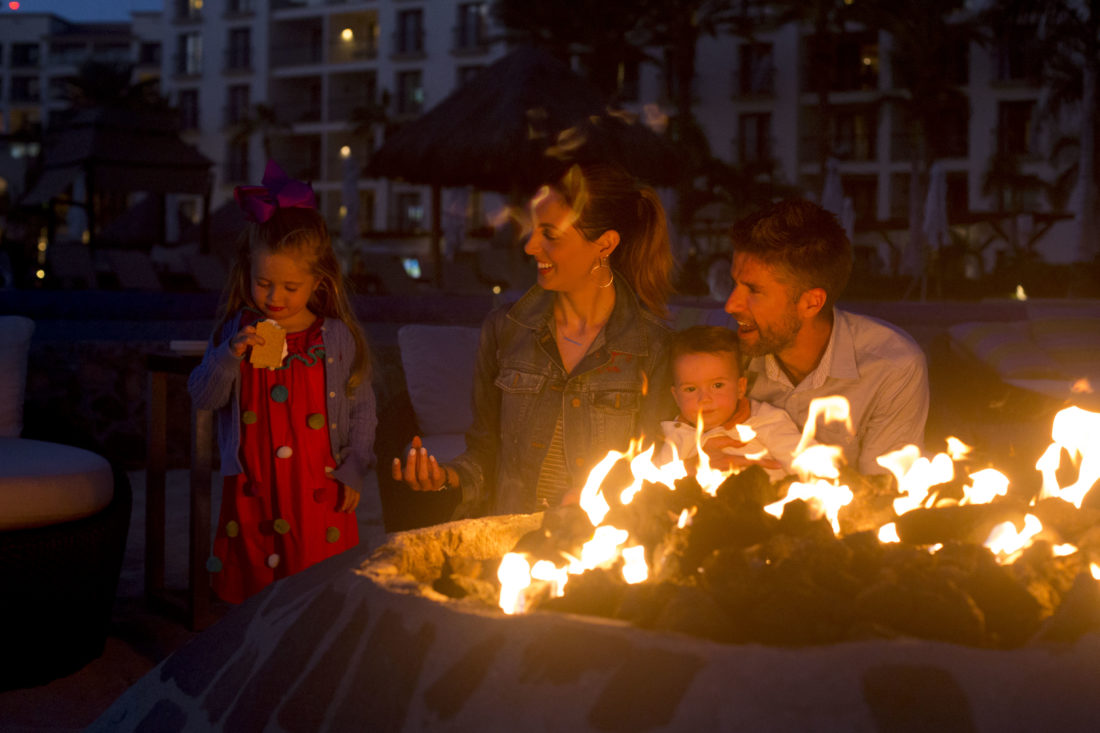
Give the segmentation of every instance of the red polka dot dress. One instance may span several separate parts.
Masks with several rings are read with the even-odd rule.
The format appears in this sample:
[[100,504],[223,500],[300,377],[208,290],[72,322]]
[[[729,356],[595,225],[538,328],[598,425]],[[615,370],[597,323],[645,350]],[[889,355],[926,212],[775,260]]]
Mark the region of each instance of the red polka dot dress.
[[304,331],[287,334],[287,354],[280,369],[256,369],[244,358],[241,364],[241,459],[245,472],[224,479],[221,509],[209,568],[215,592],[226,601],[238,603],[280,579],[357,545],[359,538],[355,512],[338,512],[339,486],[329,473],[336,465],[331,452],[326,408],[324,354],[321,317]]

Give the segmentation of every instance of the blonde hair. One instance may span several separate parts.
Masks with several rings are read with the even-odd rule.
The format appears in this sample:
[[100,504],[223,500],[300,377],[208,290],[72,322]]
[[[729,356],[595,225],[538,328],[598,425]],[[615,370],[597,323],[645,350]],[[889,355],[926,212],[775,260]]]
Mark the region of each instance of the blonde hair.
[[673,261],[665,211],[656,193],[651,187],[639,183],[620,167],[606,164],[572,165],[559,182],[553,186],[578,217],[574,225],[588,241],[593,241],[610,229],[618,232],[620,241],[610,257],[612,267],[625,278],[643,305],[654,314],[663,317],[667,315],[666,303],[673,290],[671,278]]
[[212,337],[217,344],[225,325],[240,309],[248,307],[258,309],[251,296],[251,267],[254,253],[262,249],[274,254],[286,254],[306,259],[311,273],[318,278],[318,285],[306,306],[317,316],[339,319],[349,328],[355,344],[355,353],[346,393],[351,394],[362,384],[371,380],[372,364],[370,351],[351,304],[347,287],[324,220],[315,209],[301,207],[279,208],[267,221],[249,223],[239,238],[239,244],[222,299]]

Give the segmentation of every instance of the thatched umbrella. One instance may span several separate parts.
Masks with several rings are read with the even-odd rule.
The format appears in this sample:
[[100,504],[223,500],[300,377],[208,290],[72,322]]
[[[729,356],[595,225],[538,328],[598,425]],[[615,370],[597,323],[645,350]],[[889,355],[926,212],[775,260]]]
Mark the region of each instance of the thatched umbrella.
[[163,196],[170,193],[188,193],[204,196],[204,206],[209,202],[211,161],[180,137],[175,113],[155,110],[131,110],[108,107],[81,109],[47,128],[44,141],[44,160],[41,176],[21,200],[22,205],[52,204],[80,178],[85,193],[84,200],[71,203],[85,207],[88,229],[94,241],[99,229],[92,203],[99,192],[148,192],[160,196],[160,236],[163,236]]
[[441,271],[440,192],[442,188],[468,186],[520,196],[534,192],[538,186],[560,176],[570,163],[597,160],[618,162],[639,178],[655,185],[676,183],[682,170],[674,147],[668,139],[621,112],[609,111],[606,99],[589,83],[551,55],[537,48],[518,47],[492,64],[423,115],[400,128],[374,154],[367,168],[368,175],[432,185],[432,240],[437,282]]

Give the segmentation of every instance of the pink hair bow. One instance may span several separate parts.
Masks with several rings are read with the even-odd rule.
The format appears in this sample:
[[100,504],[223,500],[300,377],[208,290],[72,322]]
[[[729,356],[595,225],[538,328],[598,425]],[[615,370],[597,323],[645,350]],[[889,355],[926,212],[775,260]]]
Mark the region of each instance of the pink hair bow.
[[317,204],[315,195],[310,184],[290,178],[276,162],[272,160],[267,162],[261,186],[237,186],[234,190],[235,200],[243,212],[247,220],[258,223],[266,222],[280,208],[307,208],[316,209]]

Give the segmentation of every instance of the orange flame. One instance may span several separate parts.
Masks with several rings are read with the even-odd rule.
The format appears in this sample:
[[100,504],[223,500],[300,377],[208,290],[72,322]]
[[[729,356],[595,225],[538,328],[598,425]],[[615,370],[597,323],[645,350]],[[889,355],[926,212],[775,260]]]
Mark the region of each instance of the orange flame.
[[811,401],[800,442],[794,451],[795,455],[801,454],[813,442],[819,415],[824,418],[825,422],[843,422],[848,432],[853,433],[849,401],[841,396],[832,396],[830,397],[817,398]]
[[963,488],[964,494],[961,504],[975,504],[990,503],[998,496],[1006,496],[1010,480],[1002,473],[996,469],[988,468],[969,475],[974,484]]
[[601,487],[603,481],[614,465],[624,454],[614,451],[609,451],[607,455],[591,470],[581,493],[579,504],[586,513],[593,526],[598,526],[603,520],[610,508],[609,504],[602,494]]
[[930,460],[920,455],[920,450],[914,445],[909,445],[879,457],[876,462],[887,469],[896,477],[899,493],[903,494],[893,504],[896,515],[900,515],[924,505],[928,498],[929,490],[931,486],[949,481],[954,478],[954,465],[949,456],[943,453],[938,454]]
[[645,560],[645,550],[644,546],[640,545],[622,549],[622,555],[624,562],[622,572],[624,580],[629,584],[634,584],[642,582],[648,579],[648,567]]
[[1023,529],[1018,531],[1012,522],[1005,522],[995,526],[984,545],[996,554],[1000,562],[1009,563],[1017,557],[1021,552],[1032,544],[1034,538],[1043,528],[1039,519],[1030,513],[1025,516],[1025,524]]
[[499,603],[500,608],[508,615],[522,612],[524,608],[524,592],[530,584],[531,576],[531,570],[529,562],[522,554],[509,552],[503,557],[498,568],[497,577],[501,584]]
[[796,499],[804,500],[818,516],[824,516],[830,523],[835,534],[840,534],[838,514],[840,509],[850,503],[855,496],[847,485],[836,485],[820,479],[812,483],[793,482],[789,487],[785,498],[764,507],[765,511],[777,517],[781,517],[786,504]]
[[[1052,444],[1036,463],[1036,469],[1042,473],[1043,481],[1040,498],[1058,497],[1080,508],[1084,497],[1100,477],[1100,420],[1100,413],[1087,411],[1075,406],[1061,410],[1055,415],[1052,428]],[[1056,475],[1062,449],[1066,450],[1078,470],[1078,480],[1067,487],[1059,487]]]

